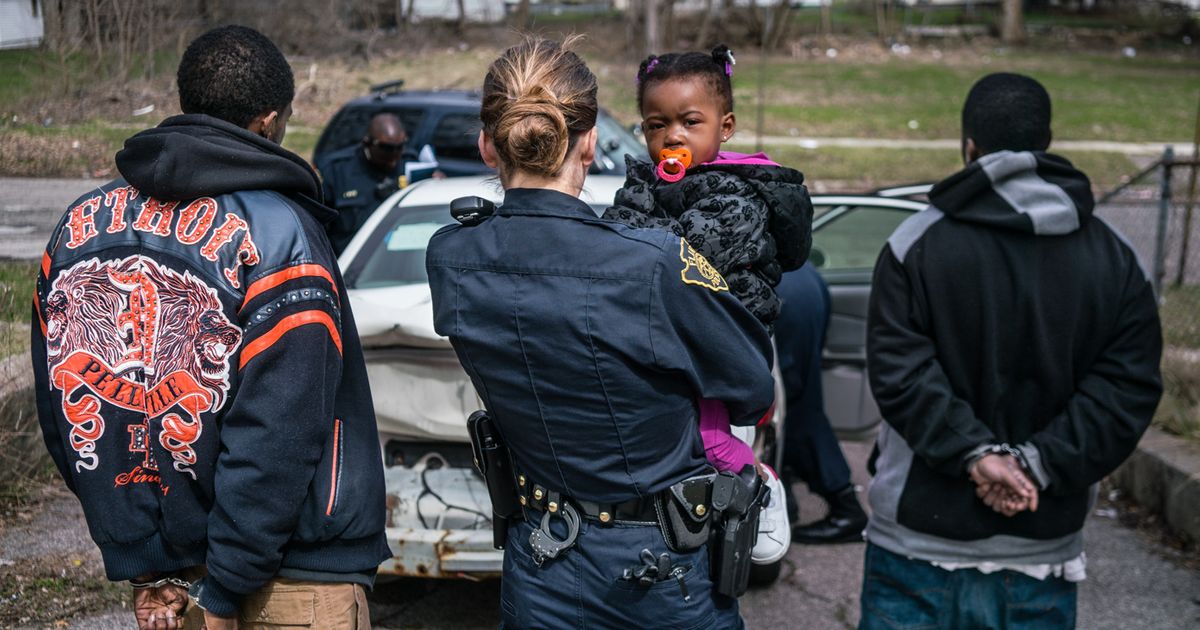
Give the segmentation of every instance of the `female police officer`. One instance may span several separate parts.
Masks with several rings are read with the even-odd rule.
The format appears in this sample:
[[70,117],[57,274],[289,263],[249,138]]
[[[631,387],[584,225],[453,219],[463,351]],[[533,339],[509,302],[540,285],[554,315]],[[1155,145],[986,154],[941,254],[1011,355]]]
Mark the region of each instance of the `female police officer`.
[[714,593],[705,540],[687,540],[687,526],[672,534],[666,521],[705,517],[703,499],[686,501],[688,483],[707,472],[695,405],[700,397],[724,401],[735,424],[758,421],[774,400],[768,334],[730,293],[722,278],[685,241],[667,232],[631,228],[599,218],[578,196],[596,151],[597,79],[577,55],[554,41],[528,40],[504,52],[490,67],[484,82],[479,146],[486,163],[497,169],[506,196],[494,215],[474,224],[445,227],[430,240],[427,259],[437,332],[448,336],[512,454],[524,516],[508,529],[502,588],[503,627],[741,628],[736,600]]

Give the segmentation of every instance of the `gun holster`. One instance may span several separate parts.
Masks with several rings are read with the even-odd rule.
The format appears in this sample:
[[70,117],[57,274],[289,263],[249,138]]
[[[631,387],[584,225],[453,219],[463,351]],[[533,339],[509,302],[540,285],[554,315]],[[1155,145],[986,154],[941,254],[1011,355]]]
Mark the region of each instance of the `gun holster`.
[[730,597],[739,597],[747,590],[751,567],[751,553],[757,537],[759,516],[764,505],[768,502],[770,490],[751,465],[746,465],[738,476],[728,471],[720,473],[713,479],[711,505],[714,511],[713,537],[710,543],[710,553],[712,576],[717,592]]
[[480,410],[471,414],[467,421],[468,433],[472,447],[474,462],[485,481],[492,506],[493,544],[496,549],[503,549],[507,538],[508,520],[520,514],[520,508],[514,483],[512,462],[509,451],[495,425],[486,411]]

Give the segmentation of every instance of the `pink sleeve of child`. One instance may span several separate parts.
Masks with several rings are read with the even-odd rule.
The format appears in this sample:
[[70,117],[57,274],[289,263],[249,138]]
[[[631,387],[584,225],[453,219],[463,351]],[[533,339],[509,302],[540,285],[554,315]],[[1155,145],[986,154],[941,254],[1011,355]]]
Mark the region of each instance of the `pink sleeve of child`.
[[719,471],[740,472],[745,465],[754,465],[756,461],[752,450],[749,445],[732,435],[727,409],[721,401],[707,399],[700,399],[699,404],[699,426],[708,461]]

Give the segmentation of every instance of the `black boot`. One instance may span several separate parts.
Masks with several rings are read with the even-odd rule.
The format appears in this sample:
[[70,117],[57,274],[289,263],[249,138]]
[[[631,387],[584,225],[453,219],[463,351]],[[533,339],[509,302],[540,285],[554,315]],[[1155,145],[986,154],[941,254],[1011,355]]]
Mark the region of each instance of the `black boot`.
[[829,506],[829,512],[825,518],[810,524],[793,528],[792,533],[792,541],[804,544],[826,544],[856,542],[862,542],[862,533],[867,523],[867,516],[858,500],[854,486],[850,485],[838,492],[825,498]]

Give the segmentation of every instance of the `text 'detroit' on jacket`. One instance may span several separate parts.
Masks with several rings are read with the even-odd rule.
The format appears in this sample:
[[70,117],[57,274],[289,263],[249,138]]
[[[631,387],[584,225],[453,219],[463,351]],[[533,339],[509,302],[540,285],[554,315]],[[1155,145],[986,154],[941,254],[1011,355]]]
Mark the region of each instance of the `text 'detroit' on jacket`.
[[116,160],[123,177],[84,195],[69,207],[49,242],[36,285],[32,348],[39,412],[45,440],[63,478],[79,497],[111,580],[205,565],[201,604],[217,614],[232,614],[240,598],[276,576],[340,573],[368,584],[380,559],[387,556],[381,464],[366,373],[344,286],[320,224],[332,212],[320,204],[317,177],[302,159],[249,132],[205,115],[184,115],[130,138]]

